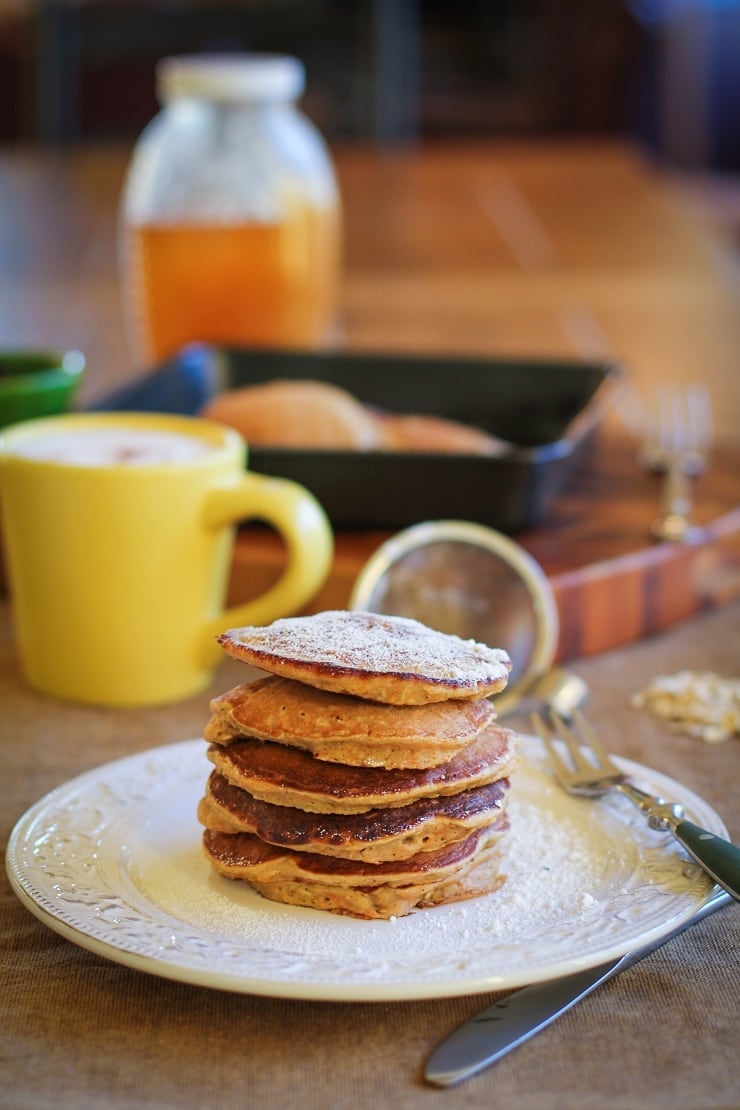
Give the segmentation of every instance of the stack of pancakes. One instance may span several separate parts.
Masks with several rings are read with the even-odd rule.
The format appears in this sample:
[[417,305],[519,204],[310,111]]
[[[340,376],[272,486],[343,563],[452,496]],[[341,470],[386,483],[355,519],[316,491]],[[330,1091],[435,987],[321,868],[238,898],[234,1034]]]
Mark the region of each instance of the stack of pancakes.
[[334,611],[226,632],[218,639],[227,653],[267,672],[269,676],[238,686],[210,702],[212,715],[204,734],[214,768],[198,810],[206,856],[221,875],[244,880],[269,899],[366,918],[385,918],[491,891],[501,884],[498,842],[509,824],[505,812],[516,749],[516,735],[498,726],[489,696],[505,688],[511,664],[505,652],[435,631],[415,621],[369,613]]

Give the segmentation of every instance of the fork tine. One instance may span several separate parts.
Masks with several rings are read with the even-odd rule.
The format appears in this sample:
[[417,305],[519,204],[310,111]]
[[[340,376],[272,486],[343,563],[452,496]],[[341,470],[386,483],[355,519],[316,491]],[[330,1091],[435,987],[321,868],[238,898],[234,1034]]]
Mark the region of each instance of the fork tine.
[[691,385],[684,388],[677,386],[665,386],[660,388],[658,396],[658,407],[659,441],[664,455],[678,458],[690,474],[697,473],[701,468],[703,457],[711,446],[712,428],[711,398],[707,389],[700,385]]
[[687,437],[688,441],[686,445],[693,454],[689,461],[689,473],[699,472],[703,461],[702,457],[709,452],[712,442],[712,416],[711,397],[707,389],[702,386],[692,386],[687,391],[686,397],[687,409]]
[[555,746],[550,731],[543,718],[538,713],[532,713],[532,721],[534,728],[544,745],[556,774],[569,774],[571,770],[560,755]]
[[658,414],[658,440],[664,457],[675,454],[682,449],[683,441],[683,417],[681,408],[680,397],[675,388],[667,386],[660,386],[658,392],[657,402]]
[[573,712],[573,718],[590,750],[598,761],[597,767],[610,771],[616,769],[613,764],[607,751],[598,735],[580,710],[576,708]]
[[[540,715],[533,713],[532,718],[535,729],[545,745],[553,765],[560,774],[571,775],[574,769],[578,771],[594,771],[594,765],[583,756],[578,741],[561,716],[550,710],[549,715],[551,727],[548,726]],[[571,763],[564,759],[555,745],[552,734],[552,727],[557,733],[559,738],[564,744],[570,757]]]
[[659,385],[644,403],[642,422],[642,443],[639,454],[642,463],[652,469],[664,470],[677,460],[691,475],[700,473],[712,443],[712,409],[710,392],[704,386],[695,384],[684,386],[673,384]]
[[573,764],[577,771],[592,771],[595,765],[583,753],[581,744],[572,728],[563,718],[551,710],[549,716],[560,738],[565,744]]
[[[562,787],[572,793],[594,797],[606,793],[624,780],[624,775],[612,762],[595,733],[580,711],[574,712],[575,728],[550,708],[547,722],[537,713],[532,714],[534,729],[539,735],[548,754],[554,775]],[[559,749],[563,744],[568,754],[564,755]]]

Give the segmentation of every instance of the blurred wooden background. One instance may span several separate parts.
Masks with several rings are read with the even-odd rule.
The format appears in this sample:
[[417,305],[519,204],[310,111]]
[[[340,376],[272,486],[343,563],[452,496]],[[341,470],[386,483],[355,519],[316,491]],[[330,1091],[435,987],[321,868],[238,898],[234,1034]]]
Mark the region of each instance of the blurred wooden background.
[[727,0],[467,0],[451,5],[444,0],[0,0],[0,142],[64,143],[135,136],[155,111],[154,64],[167,53],[232,49],[296,53],[306,63],[309,79],[304,108],[330,139],[372,139],[382,143],[446,136],[545,134],[625,134],[636,137],[675,164],[740,168],[740,2]]

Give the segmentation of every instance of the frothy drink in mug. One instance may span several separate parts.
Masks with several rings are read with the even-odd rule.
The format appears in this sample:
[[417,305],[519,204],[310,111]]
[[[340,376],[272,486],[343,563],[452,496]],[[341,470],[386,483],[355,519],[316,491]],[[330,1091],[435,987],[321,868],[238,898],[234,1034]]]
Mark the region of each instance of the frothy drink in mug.
[[[22,668],[30,684],[47,693],[84,702],[115,706],[155,705],[193,695],[206,686],[223,657],[215,637],[230,626],[265,623],[301,610],[323,585],[331,565],[332,535],[326,516],[313,495],[296,483],[252,473],[246,469],[246,444],[238,434],[213,422],[178,416],[103,413],[67,415],[17,424],[0,433],[0,506],[17,645]],[[285,540],[285,568],[275,584],[231,609],[224,609],[235,527],[250,518],[268,522]]]
[[50,432],[46,435],[39,435],[11,446],[9,451],[20,457],[75,466],[103,467],[114,466],[144,466],[174,464],[191,461],[213,452],[214,446],[206,440],[173,432],[111,427]]

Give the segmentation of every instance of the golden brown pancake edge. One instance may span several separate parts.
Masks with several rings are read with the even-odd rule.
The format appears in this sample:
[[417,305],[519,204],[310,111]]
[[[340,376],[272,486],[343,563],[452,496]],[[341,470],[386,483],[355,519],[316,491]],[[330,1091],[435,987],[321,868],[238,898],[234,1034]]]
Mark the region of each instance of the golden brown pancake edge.
[[322,690],[290,679],[270,676],[251,683],[241,684],[210,700],[211,717],[204,732],[204,739],[226,745],[238,737],[249,737],[303,748],[321,760],[365,766],[422,768],[446,762],[496,719],[495,707],[488,698],[480,698],[401,706],[392,706],[345,694]]
[[498,842],[509,825],[505,815],[487,829],[474,831],[465,839],[432,853],[418,853],[412,860],[372,865],[275,848],[247,834],[214,833],[206,829],[203,835],[203,851],[217,872],[227,878],[245,881],[260,894],[273,901],[365,918],[387,918],[406,915],[414,910],[482,895],[498,888],[505,879],[500,870]]
[[418,800],[406,806],[373,810],[363,814],[317,814],[259,801],[214,771],[208,781],[205,794],[198,808],[198,818],[204,826],[216,832],[246,832],[277,847],[375,863],[408,858],[420,851],[428,851],[465,838],[471,831],[491,825],[505,810],[509,792],[509,779],[503,779],[453,795]]
[[208,758],[222,775],[233,785],[246,790],[258,800],[318,813],[360,813],[380,807],[401,806],[419,798],[449,795],[509,776],[517,760],[517,736],[510,730],[493,724],[446,764],[426,769],[381,769],[322,762],[300,749],[248,739],[239,740],[225,747],[213,744],[207,750]]

